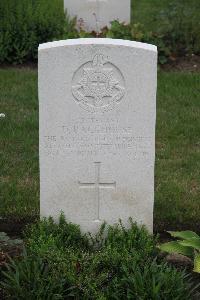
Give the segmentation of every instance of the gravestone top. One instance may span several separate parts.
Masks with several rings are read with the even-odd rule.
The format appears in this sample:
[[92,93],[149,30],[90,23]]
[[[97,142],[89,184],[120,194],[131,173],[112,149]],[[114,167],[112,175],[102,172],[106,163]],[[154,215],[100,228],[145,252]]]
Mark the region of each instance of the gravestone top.
[[156,103],[157,50],[155,46],[137,42],[120,40],[91,38],[47,43],[39,46],[39,78],[40,138],[40,206],[41,216],[51,216],[57,219],[62,210],[69,221],[80,224],[82,231],[96,232],[103,221],[114,225],[120,218],[127,226],[129,217],[140,224],[145,224],[151,232],[153,225],[154,180],[155,138]]
[[82,45],[93,45],[91,44],[100,45],[112,45],[130,47],[153,51],[157,53],[157,48],[155,45],[139,42],[132,41],[128,40],[115,39],[107,38],[81,38],[77,39],[72,39],[49,42],[42,44],[39,45],[39,50],[47,49],[57,47],[71,46]]

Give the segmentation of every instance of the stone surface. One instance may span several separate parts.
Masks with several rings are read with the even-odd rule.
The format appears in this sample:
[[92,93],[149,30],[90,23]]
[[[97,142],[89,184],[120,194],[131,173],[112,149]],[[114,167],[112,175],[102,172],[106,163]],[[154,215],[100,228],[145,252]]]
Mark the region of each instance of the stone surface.
[[135,42],[107,39],[80,39],[76,40],[60,41],[39,45],[39,85],[40,119],[40,192],[41,216],[52,216],[57,218],[62,210],[65,214],[68,220],[80,224],[83,230],[95,232],[104,220],[111,224],[116,222],[121,218],[126,226],[129,217],[141,224],[145,224],[151,232],[153,224],[155,139],[156,101],[157,51],[155,46]]
[[131,6],[130,0],[64,0],[64,7],[67,11],[69,15],[73,17],[77,17],[78,24],[82,26],[85,30],[89,31],[93,30],[99,32],[104,26],[109,26],[111,21],[115,20],[119,20],[121,22],[130,23],[130,18],[131,14],[130,10]]

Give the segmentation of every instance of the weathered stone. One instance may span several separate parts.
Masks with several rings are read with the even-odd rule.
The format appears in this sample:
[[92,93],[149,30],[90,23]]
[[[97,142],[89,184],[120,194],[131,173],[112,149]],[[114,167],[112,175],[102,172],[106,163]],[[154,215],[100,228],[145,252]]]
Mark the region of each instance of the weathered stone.
[[62,210],[65,214],[68,220],[80,224],[82,229],[95,232],[104,220],[111,224],[116,223],[120,219],[127,225],[129,216],[140,224],[145,224],[152,232],[153,220],[154,185],[155,130],[156,108],[156,91],[157,51],[155,46],[135,42],[107,39],[79,39],[42,44],[39,48],[39,88],[40,110],[40,161],[41,215],[58,217]]

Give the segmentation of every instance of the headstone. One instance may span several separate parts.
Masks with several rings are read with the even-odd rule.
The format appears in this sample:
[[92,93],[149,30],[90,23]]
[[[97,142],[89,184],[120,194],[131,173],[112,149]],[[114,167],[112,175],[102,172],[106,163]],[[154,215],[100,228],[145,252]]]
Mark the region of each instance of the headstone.
[[156,102],[157,50],[155,46],[136,42],[108,39],[80,39],[76,40],[61,41],[43,44],[39,48],[39,90],[40,112],[40,192],[41,216],[53,216],[56,220],[62,210],[67,219],[80,225],[83,231],[95,232],[104,221],[110,224],[116,223],[120,218],[126,226],[130,217],[140,224],[145,224],[152,231],[153,221],[155,136]]
[[99,32],[102,28],[106,26],[110,26],[110,22],[114,20],[118,20],[121,22],[130,23],[130,18],[131,14],[130,10],[131,6],[130,0],[64,0],[64,7],[68,14],[72,17],[77,17],[77,21],[80,26],[87,31],[94,31]]

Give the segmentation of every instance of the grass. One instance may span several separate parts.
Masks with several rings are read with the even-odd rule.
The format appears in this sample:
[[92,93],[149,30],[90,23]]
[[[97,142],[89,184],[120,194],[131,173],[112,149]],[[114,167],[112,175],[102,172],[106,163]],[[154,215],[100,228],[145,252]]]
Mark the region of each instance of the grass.
[[187,226],[196,227],[199,231],[200,221],[200,142],[200,125],[199,118],[200,114],[199,91],[200,78],[199,74],[167,73],[161,73],[158,78],[157,119],[157,134],[156,143],[157,147],[156,156],[156,190],[155,213],[155,222],[159,225],[164,223],[163,227],[172,228],[180,224]]
[[[200,203],[199,199],[200,191],[200,124],[199,120],[200,112],[199,94],[200,78],[199,74],[185,73],[171,73],[159,72],[158,77],[157,118],[156,159],[155,216],[154,220],[156,227],[160,229],[191,228],[199,230],[200,222]],[[0,119],[0,159],[1,163],[0,184],[0,216],[17,219],[36,217],[39,213],[39,187],[38,146],[38,109],[37,86],[37,71],[28,69],[16,69],[0,69],[0,94],[1,112],[5,113],[6,117]]]
[[161,11],[162,10],[166,8],[169,4],[169,0],[132,0],[131,19],[133,23],[140,23],[142,24],[150,30],[152,30],[156,29],[158,16]]
[[38,215],[39,210],[39,188],[38,175],[39,171],[38,164],[38,111],[37,88],[37,71],[27,70],[8,69],[10,70],[0,70],[0,97],[1,109],[6,115],[5,119],[0,119],[0,159],[1,163],[0,184],[0,210],[1,216],[11,216],[17,217]]
[[[193,11],[193,14],[196,15],[200,13],[198,10],[199,4],[199,0],[189,0],[191,1],[185,0],[135,0],[131,0],[132,1],[131,18],[133,23],[139,23],[143,24],[145,29],[148,31],[156,31],[158,30],[160,26],[161,16],[160,16],[163,10],[168,9],[171,4],[176,3],[183,4],[189,10]],[[185,18],[187,19],[188,17],[186,14]],[[177,25],[178,27],[178,22]]]

